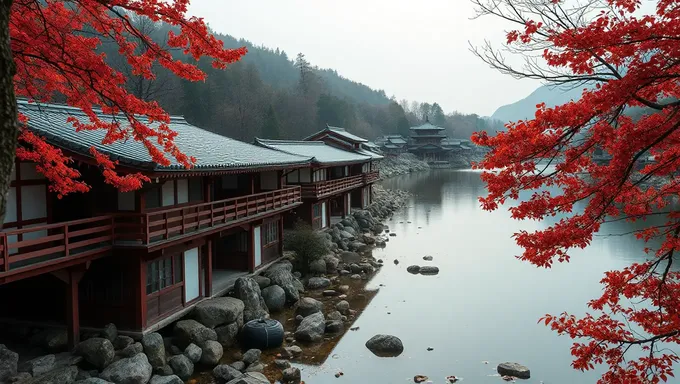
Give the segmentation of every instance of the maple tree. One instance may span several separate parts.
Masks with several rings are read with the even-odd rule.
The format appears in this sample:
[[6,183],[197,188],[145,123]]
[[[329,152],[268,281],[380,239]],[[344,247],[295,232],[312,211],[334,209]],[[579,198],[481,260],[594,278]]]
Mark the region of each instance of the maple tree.
[[[509,200],[518,200],[517,204],[509,209],[514,219],[539,219],[559,215],[563,218],[547,228],[533,232],[522,231],[515,234],[516,243],[524,249],[519,258],[541,267],[549,267],[555,262],[568,262],[571,250],[587,247],[605,222],[616,220],[640,221],[647,224],[633,234],[646,243],[646,262],[635,263],[623,269],[607,272],[601,281],[603,294],[588,303],[590,312],[581,318],[569,314],[547,315],[541,320],[558,333],[576,339],[571,349],[574,369],[589,370],[602,363],[608,368],[599,383],[659,383],[673,377],[673,365],[680,359],[671,349],[680,343],[680,274],[674,265],[680,248],[680,213],[673,203],[680,191],[680,114],[679,89],[680,65],[680,4],[675,0],[658,0],[655,12],[644,13],[639,0],[540,1],[524,0],[474,0],[480,15],[494,15],[519,26],[507,33],[506,51],[526,57],[525,65],[512,65],[489,44],[473,50],[488,64],[514,77],[540,79],[555,85],[583,87],[582,98],[551,109],[540,103],[533,119],[507,123],[506,130],[492,136],[480,131],[473,136],[474,143],[490,148],[489,152],[477,166],[485,170],[482,175],[489,193],[480,199],[483,209],[493,210]],[[654,225],[643,221],[652,215],[665,216],[664,225]],[[532,191],[528,199],[519,199],[520,191]],[[585,205],[582,210],[573,210],[576,203]],[[641,163],[642,158],[654,161]]]
[[[16,97],[25,97],[31,101],[48,102],[57,96],[69,105],[82,109],[87,119],[68,118],[75,130],[105,130],[104,144],[132,140],[143,143],[152,160],[161,165],[169,165],[172,161],[190,168],[196,160],[182,152],[175,143],[176,133],[168,127],[170,116],[155,102],[140,99],[126,89],[127,77],[107,64],[106,56],[97,50],[104,41],[116,43],[119,53],[128,64],[132,75],[151,80],[156,76],[154,68],[163,67],[178,77],[192,81],[205,80],[205,73],[194,64],[174,58],[171,50],[179,51],[196,62],[202,58],[209,58],[214,68],[223,68],[241,58],[246,52],[246,48],[224,49],[222,42],[213,36],[202,19],[186,15],[189,0],[158,1],[154,0],[71,0],[67,1],[45,0],[0,0],[0,103],[3,109],[0,130],[0,195],[5,196],[15,154],[19,159],[33,161],[50,182],[49,188],[60,196],[68,193],[88,191],[89,186],[79,179],[80,173],[69,164],[73,161],[58,149],[26,129],[20,129],[27,121],[25,116],[17,115]],[[91,147],[90,154],[102,171],[105,181],[123,191],[138,189],[147,178],[141,174],[120,174],[116,172],[116,163]],[[173,27],[162,48],[132,22],[132,16],[145,18],[154,23],[165,23]],[[117,119],[102,118],[96,113],[97,109]]]

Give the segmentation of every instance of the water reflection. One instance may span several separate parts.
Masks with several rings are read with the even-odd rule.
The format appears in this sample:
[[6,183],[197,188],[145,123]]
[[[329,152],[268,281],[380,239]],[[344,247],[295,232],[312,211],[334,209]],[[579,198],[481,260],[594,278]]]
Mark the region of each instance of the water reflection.
[[[624,267],[632,260],[643,261],[643,244],[630,237],[597,237],[588,249],[572,251],[572,262],[567,265],[556,265],[550,270],[540,269],[511,257],[520,253],[511,236],[520,229],[531,231],[544,228],[548,223],[533,221],[519,222],[511,219],[508,211],[486,212],[480,210],[477,197],[484,194],[484,186],[476,172],[441,170],[394,178],[384,182],[386,187],[406,189],[414,193],[409,205],[388,223],[395,234],[386,249],[375,251],[374,255],[385,260],[385,265],[367,286],[379,291],[353,325],[361,327],[359,331],[346,333],[330,353],[332,357],[319,366],[301,366],[306,384],[347,383],[411,383],[415,374],[427,375],[435,383],[442,383],[447,375],[464,377],[464,383],[502,383],[494,374],[496,364],[508,360],[524,363],[532,369],[532,378],[523,383],[565,384],[596,382],[600,372],[582,373],[571,369],[570,339],[559,337],[536,321],[546,313],[572,312],[578,316],[586,311],[585,303],[602,292],[599,282],[604,271]],[[378,333],[394,334],[402,339],[406,351],[395,358],[377,358],[363,346],[369,338]],[[409,264],[435,264],[442,270],[438,276],[411,275],[405,271]],[[628,232],[642,224],[622,221],[605,225],[604,233]],[[432,263],[422,260],[423,255],[434,255]],[[343,371],[345,375],[338,379],[333,374]]]

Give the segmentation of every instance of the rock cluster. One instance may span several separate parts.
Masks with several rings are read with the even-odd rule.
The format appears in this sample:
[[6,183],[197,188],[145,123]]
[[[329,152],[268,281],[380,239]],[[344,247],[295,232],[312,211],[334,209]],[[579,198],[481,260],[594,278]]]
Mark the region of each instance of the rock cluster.
[[250,349],[243,354],[241,360],[228,364],[217,365],[212,372],[214,377],[222,382],[229,384],[270,384],[270,382],[262,373],[265,367],[260,361],[261,351],[257,349]]
[[378,163],[378,167],[380,172],[381,177],[385,178],[398,175],[407,174],[413,172],[424,171],[430,168],[427,163],[418,159],[415,155],[409,153],[405,153],[395,157],[387,157]]

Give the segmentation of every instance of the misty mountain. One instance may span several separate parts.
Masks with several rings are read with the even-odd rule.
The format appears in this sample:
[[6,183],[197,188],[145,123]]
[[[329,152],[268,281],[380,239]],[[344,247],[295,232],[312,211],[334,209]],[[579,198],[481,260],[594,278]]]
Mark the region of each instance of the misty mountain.
[[547,107],[552,107],[564,104],[572,100],[577,100],[581,97],[582,87],[574,88],[569,88],[546,85],[540,87],[525,98],[514,103],[503,106],[497,109],[490,118],[494,120],[499,120],[505,122],[533,119],[536,109],[536,105],[545,102]]

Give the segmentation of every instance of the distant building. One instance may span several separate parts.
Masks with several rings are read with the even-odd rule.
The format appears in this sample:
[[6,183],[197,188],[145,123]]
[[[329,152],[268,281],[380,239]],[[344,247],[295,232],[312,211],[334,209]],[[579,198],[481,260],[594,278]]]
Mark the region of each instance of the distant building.
[[375,141],[379,143],[383,153],[389,156],[394,156],[408,151],[408,145],[407,141],[403,136],[399,135],[386,135]]
[[431,124],[426,116],[426,122],[422,125],[410,128],[411,133],[410,140],[408,147],[408,151],[415,154],[420,159],[429,163],[441,163],[448,162],[450,153],[452,149],[445,146],[444,141],[447,137],[444,132],[445,128]]

